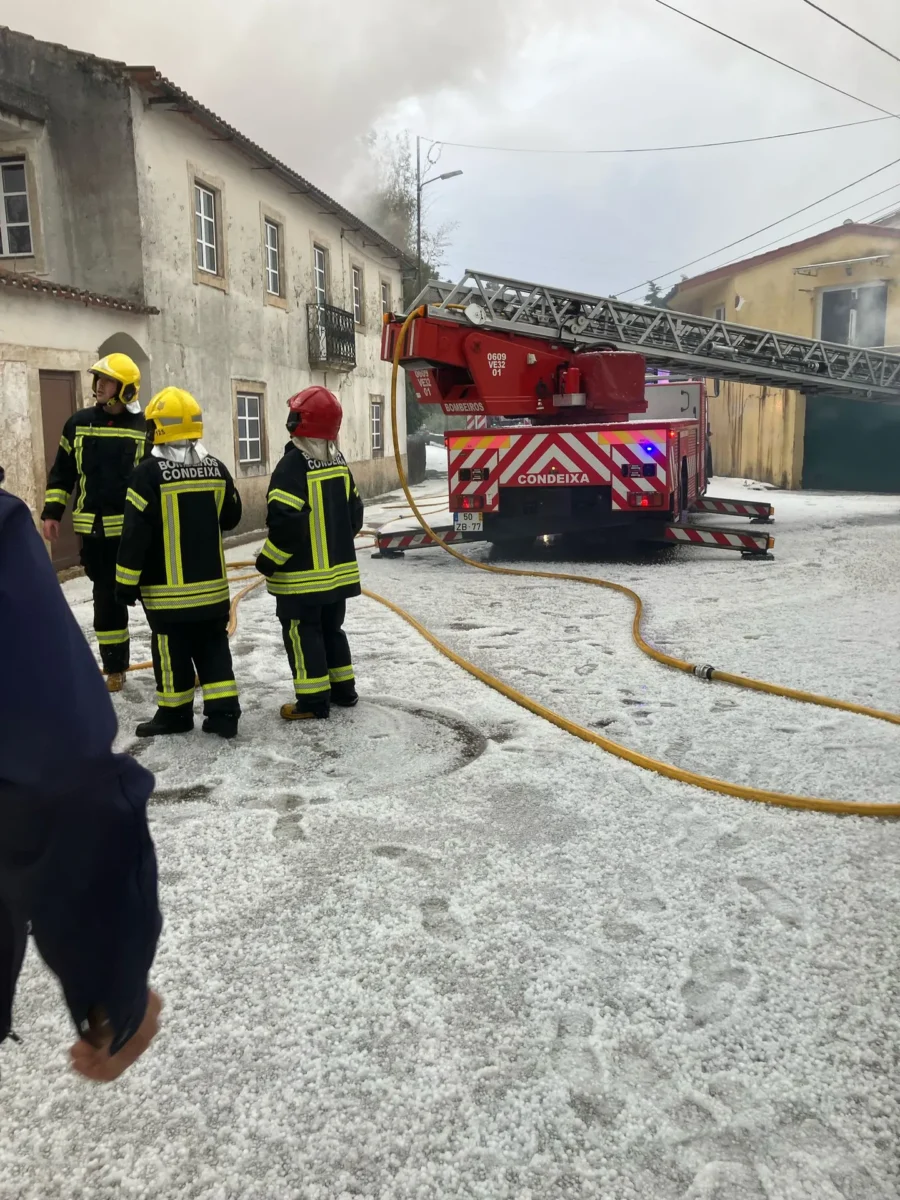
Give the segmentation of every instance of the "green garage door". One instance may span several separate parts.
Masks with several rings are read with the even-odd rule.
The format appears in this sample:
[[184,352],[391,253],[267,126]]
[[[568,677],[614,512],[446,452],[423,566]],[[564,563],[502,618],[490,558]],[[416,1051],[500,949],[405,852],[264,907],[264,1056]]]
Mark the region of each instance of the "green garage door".
[[805,489],[900,493],[900,404],[868,402],[853,399],[807,396],[802,485]]

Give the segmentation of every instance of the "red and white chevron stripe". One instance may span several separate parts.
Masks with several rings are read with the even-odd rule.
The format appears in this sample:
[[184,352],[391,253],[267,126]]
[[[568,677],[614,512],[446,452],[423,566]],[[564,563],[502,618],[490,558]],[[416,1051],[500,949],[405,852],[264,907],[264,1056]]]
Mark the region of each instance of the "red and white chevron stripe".
[[694,511],[770,519],[774,513],[774,506],[764,502],[739,501],[702,497],[695,501],[691,506]]
[[755,553],[766,553],[774,544],[774,538],[767,534],[714,529],[707,529],[690,526],[668,525],[665,529],[665,540],[680,543],[687,543],[741,551],[749,550]]
[[[385,550],[394,551],[421,548],[437,544],[429,535],[423,532],[404,534],[378,534],[377,539],[378,550]],[[447,529],[437,530],[443,541],[448,543],[459,542],[463,540],[463,535],[451,528]]]

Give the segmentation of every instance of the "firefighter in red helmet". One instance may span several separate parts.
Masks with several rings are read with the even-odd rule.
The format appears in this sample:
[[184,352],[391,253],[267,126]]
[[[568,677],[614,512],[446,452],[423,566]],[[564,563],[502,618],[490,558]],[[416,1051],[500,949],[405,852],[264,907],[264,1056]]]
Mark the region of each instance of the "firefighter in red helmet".
[[348,640],[343,630],[346,600],[362,593],[354,541],[363,524],[363,504],[349,469],[336,444],[343,416],[339,400],[323,386],[312,386],[290,398],[287,426],[291,439],[271,479],[267,495],[267,525],[269,534],[255,565],[267,578],[268,591],[275,597],[285,645],[294,680],[295,702],[282,706],[281,716],[288,720],[329,717],[330,704],[351,708],[358,700]]

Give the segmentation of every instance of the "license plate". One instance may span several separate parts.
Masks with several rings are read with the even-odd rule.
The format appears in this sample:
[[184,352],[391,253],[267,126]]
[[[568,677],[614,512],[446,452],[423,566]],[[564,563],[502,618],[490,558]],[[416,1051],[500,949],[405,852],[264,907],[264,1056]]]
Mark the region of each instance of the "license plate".
[[479,512],[458,512],[454,514],[454,529],[458,532],[483,532],[483,513]]

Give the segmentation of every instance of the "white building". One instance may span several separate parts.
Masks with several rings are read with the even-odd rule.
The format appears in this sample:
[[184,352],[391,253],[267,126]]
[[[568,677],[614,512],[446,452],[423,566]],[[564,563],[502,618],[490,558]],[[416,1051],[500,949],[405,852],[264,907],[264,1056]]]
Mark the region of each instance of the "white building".
[[[137,360],[143,372],[142,400],[169,383],[189,389],[205,409],[207,446],[233,470],[245,503],[245,530],[263,524],[265,485],[286,440],[284,421],[288,396],[311,383],[323,383],[339,395],[345,414],[341,445],[364,495],[396,486],[389,418],[390,367],[380,360],[382,314],[401,304],[401,271],[411,265],[399,248],[149,67],[132,68],[0,28],[0,461],[7,470],[8,486],[39,510],[46,470],[67,412],[91,400],[84,371],[101,354],[121,349]],[[74,552],[71,542],[55,555],[61,565]],[[405,445],[405,409],[401,406],[398,432]]]

